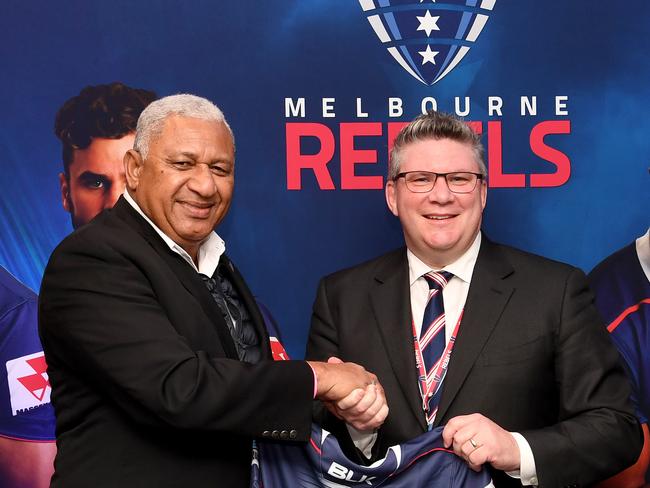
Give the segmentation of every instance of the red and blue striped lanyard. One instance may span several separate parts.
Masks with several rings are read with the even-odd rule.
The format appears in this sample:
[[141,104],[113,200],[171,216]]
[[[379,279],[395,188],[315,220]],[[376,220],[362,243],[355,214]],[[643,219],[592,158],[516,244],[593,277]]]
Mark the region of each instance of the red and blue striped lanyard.
[[[416,365],[418,373],[418,379],[419,389],[422,400],[422,407],[425,412],[428,413],[429,404],[428,399],[435,394],[445,377],[457,334],[464,310],[462,310],[450,338],[443,353],[443,359],[439,361],[429,384],[427,381],[427,374],[419,341],[417,332],[414,321],[412,319],[412,325]],[[433,422],[433,417],[430,422]]]

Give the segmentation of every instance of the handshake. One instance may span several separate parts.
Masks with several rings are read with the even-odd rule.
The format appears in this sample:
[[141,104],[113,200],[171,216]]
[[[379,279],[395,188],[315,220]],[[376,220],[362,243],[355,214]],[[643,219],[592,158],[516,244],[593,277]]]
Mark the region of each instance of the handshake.
[[316,376],[317,386],[316,398],[322,401],[329,411],[357,430],[362,431],[372,431],[382,425],[388,414],[388,408],[383,388],[379,383],[376,376],[355,363],[346,363],[335,357],[331,357],[327,363],[308,361]]

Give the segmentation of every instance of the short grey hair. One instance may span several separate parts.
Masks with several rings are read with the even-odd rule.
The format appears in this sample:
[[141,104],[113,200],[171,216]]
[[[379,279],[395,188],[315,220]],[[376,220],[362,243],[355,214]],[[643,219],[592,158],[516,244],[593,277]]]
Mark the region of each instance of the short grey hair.
[[419,141],[449,139],[461,143],[469,145],[475,153],[475,159],[479,167],[479,172],[485,176],[488,174],[485,162],[485,151],[478,135],[461,119],[451,114],[431,110],[424,114],[418,116],[398,133],[390,153],[388,173],[388,180],[395,180],[400,171],[401,153],[406,146]]
[[142,112],[138,119],[135,136],[134,149],[140,153],[144,160],[147,156],[150,142],[162,132],[166,118],[174,115],[224,123],[230,135],[234,146],[234,135],[221,110],[208,99],[189,94],[179,94],[165,97],[151,103]]

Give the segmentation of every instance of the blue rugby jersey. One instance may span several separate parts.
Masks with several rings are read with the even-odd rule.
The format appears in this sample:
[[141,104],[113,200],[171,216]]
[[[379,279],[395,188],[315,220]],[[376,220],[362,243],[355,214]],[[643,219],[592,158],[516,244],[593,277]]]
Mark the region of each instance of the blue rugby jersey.
[[622,356],[632,383],[632,400],[636,409],[636,413],[641,423],[648,423],[650,416],[650,283],[641,266],[634,242],[606,258],[589,275],[591,287],[596,295],[596,305],[606,323],[612,339]]
[[37,329],[37,297],[33,292],[19,282],[0,266],[0,436],[27,441],[53,441],[55,437],[55,419],[50,397],[51,388],[47,377],[45,360]]
[[251,488],[311,488],[318,487],[337,488],[375,486],[390,488],[423,488],[450,487],[481,488],[494,487],[487,469],[476,472],[472,471],[463,459],[444,447],[442,437],[442,427],[423,434],[412,440],[390,448],[384,458],[369,466],[359,465],[349,460],[342,451],[336,438],[316,425],[312,425],[311,441],[306,444],[290,444],[258,441],[253,455]]

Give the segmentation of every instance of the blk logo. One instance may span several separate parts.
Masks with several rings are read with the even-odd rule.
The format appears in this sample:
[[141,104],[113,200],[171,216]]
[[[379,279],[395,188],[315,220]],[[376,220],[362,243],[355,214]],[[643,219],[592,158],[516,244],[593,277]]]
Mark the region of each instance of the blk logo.
[[375,478],[375,476],[368,476],[364,474],[357,474],[353,471],[333,461],[327,472],[330,475],[335,478],[353,483],[365,483],[369,485],[373,484],[372,482]]
[[379,39],[399,65],[414,78],[427,85],[432,85],[446,76],[458,65],[479,37],[488,20],[496,0],[358,0],[367,17],[368,21]]

